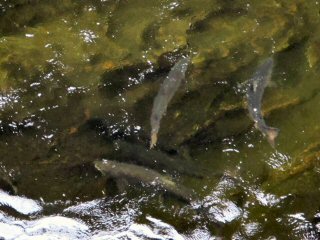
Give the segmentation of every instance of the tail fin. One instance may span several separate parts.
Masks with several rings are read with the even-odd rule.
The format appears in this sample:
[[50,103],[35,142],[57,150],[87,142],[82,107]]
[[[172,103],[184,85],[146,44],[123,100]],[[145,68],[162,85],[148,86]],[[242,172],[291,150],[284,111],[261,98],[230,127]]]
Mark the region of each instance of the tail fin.
[[152,132],[151,135],[150,145],[150,149],[151,149],[156,145],[157,141],[157,132]]
[[268,141],[273,148],[275,148],[275,140],[278,135],[280,130],[276,128],[270,127],[269,127],[266,132],[266,136]]

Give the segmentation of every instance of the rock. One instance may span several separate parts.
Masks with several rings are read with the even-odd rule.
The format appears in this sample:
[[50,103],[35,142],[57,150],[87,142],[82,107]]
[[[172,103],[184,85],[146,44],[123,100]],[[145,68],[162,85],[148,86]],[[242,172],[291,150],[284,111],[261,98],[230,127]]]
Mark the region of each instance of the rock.
[[[253,123],[247,116],[245,93],[238,85],[245,83],[255,70],[260,60],[273,54],[276,61],[272,79],[279,87],[267,89],[263,102],[263,113],[271,118],[311,100],[319,89],[317,59],[317,38],[309,38],[315,31],[318,21],[316,3],[284,0],[267,2],[254,1],[249,5],[245,2],[195,0],[173,3],[140,0],[135,2],[121,1],[90,1],[80,4],[64,0],[57,10],[52,8],[58,1],[47,3],[36,1],[20,1],[5,5],[5,12],[0,17],[2,25],[8,24],[8,29],[3,28],[3,34],[0,40],[0,55],[1,123],[0,135],[3,152],[10,152],[2,160],[4,165],[21,172],[22,181],[18,182],[18,189],[35,197],[47,193],[48,183],[42,183],[59,172],[60,189],[58,185],[48,198],[55,199],[60,197],[62,192],[74,185],[81,188],[81,168],[88,170],[88,185],[92,184],[96,172],[86,168],[86,164],[114,152],[112,142],[119,139],[142,143],[149,142],[152,103],[162,81],[181,54],[190,54],[191,64],[185,82],[176,92],[162,120],[157,151],[178,152],[181,147],[196,147],[203,143],[218,141],[223,138],[247,132]],[[35,165],[41,169],[33,171],[40,180],[41,190],[27,189],[36,182],[27,174]],[[75,175],[67,184],[63,176],[71,169],[75,169]],[[18,14],[22,16],[16,19],[17,27],[8,22]],[[99,122],[95,128],[85,128],[95,121]],[[77,196],[75,189],[69,195]],[[100,188],[92,196],[98,195]],[[49,14],[45,18],[41,14]]]

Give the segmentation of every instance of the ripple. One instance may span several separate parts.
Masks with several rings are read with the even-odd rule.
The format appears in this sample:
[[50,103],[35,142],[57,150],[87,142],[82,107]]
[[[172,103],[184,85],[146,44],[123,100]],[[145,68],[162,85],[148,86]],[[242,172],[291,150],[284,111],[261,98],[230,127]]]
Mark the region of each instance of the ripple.
[[18,196],[12,196],[1,190],[0,191],[0,205],[4,206],[8,206],[13,208],[14,209],[18,212],[26,215],[38,212],[42,210],[42,207],[35,201],[34,200]]
[[286,165],[291,162],[291,157],[288,155],[277,151],[273,153],[272,153],[268,160],[266,162],[271,168],[280,170],[284,170],[284,165]]

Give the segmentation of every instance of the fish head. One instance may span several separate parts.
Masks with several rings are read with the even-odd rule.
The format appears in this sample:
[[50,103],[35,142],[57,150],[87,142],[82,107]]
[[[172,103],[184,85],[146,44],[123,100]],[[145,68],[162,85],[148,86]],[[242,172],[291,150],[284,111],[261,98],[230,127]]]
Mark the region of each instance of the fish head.
[[105,175],[105,173],[109,170],[107,169],[111,168],[110,164],[108,164],[108,160],[104,160],[102,161],[94,161],[94,167],[100,172],[104,175]]

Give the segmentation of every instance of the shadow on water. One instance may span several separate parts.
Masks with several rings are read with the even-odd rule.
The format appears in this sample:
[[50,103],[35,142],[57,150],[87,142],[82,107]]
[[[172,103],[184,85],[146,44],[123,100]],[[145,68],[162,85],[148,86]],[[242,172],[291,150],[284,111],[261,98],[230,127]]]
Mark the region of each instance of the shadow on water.
[[[276,2],[203,0],[177,1],[124,1],[120,0],[96,1],[55,0],[49,3],[35,0],[19,0],[0,3],[0,165],[0,237],[7,239],[26,239],[34,237],[80,239],[319,239],[320,198],[319,185],[319,102],[319,7],[316,1],[291,1],[281,0]],[[272,56],[274,61],[271,83],[265,90],[261,107],[264,120],[270,125],[281,129],[274,148],[269,145],[266,139],[254,126],[247,109],[247,92],[248,82],[261,62]],[[150,150],[151,125],[150,120],[152,110],[158,113],[155,118],[159,119],[156,145]],[[176,64],[183,56],[191,57],[186,70],[179,69]],[[159,101],[154,100],[160,88]],[[179,83],[171,82],[179,78]]]

